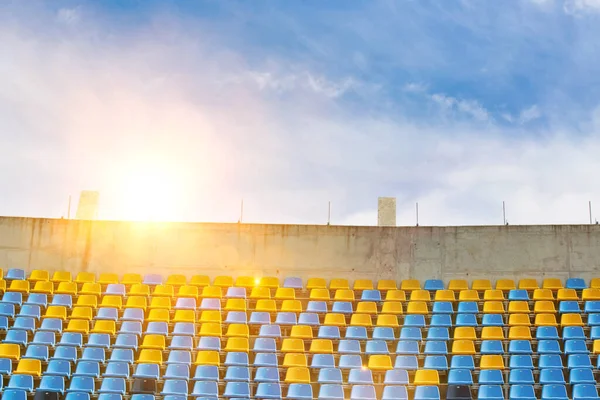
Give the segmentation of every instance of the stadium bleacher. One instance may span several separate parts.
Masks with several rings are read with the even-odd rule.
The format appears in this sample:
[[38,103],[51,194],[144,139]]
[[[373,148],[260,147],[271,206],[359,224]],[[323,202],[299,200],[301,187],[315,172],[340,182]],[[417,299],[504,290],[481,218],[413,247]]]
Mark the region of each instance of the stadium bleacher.
[[0,365],[2,400],[23,400],[37,393],[57,393],[66,400],[121,400],[249,398],[264,399],[471,399],[598,399],[597,383],[600,347],[600,279],[542,279],[498,279],[493,286],[491,280],[428,280],[380,281],[312,278],[249,277],[168,275],[100,274],[37,270],[29,272],[14,268],[0,272]]

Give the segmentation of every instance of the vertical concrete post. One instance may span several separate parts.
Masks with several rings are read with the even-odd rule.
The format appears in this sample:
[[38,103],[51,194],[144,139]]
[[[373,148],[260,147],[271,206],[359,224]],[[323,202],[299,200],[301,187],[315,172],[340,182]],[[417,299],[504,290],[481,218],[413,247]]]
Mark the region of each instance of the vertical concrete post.
[[378,197],[378,226],[385,226],[389,227],[392,226],[396,226],[396,197]]

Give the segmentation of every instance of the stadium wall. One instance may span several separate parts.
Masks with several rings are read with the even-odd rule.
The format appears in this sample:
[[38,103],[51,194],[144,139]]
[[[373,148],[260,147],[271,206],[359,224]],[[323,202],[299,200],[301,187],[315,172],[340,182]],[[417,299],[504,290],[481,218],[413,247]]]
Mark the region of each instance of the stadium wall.
[[137,273],[186,274],[276,276],[311,276],[383,279],[465,278],[470,279],[500,277],[584,277],[600,276],[600,225],[582,225],[429,227],[376,227],[202,223],[155,223],[0,217],[0,266],[7,268],[40,269],[100,272]]

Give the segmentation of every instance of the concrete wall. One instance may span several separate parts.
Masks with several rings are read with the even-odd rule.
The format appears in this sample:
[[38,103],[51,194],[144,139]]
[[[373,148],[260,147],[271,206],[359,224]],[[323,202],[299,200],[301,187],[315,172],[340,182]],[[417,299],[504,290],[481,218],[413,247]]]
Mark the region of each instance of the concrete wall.
[[503,277],[559,277],[580,276],[586,278],[600,276],[600,225],[558,226],[419,227],[372,227],[182,223],[147,223],[20,218],[0,217],[0,266],[23,268],[27,270],[38,269],[123,273],[127,272],[150,273],[219,274],[244,275],[313,276],[382,279],[464,278],[469,279]]

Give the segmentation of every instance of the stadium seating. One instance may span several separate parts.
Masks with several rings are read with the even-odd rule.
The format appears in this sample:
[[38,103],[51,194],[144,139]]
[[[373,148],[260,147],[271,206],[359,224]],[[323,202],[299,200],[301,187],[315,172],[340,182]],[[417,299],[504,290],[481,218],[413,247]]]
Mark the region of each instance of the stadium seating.
[[[596,374],[600,361],[600,280],[593,280],[589,286],[581,279],[522,279],[475,280],[379,281],[289,277],[282,279],[275,277],[155,275],[126,274],[120,279],[117,275],[38,270],[29,272],[9,267],[0,286],[0,388],[7,399],[25,399],[37,392],[54,392],[67,399],[114,399],[151,400],[159,396],[168,400],[192,398],[323,399],[597,399]],[[157,389],[151,393],[136,392],[140,379]]]

